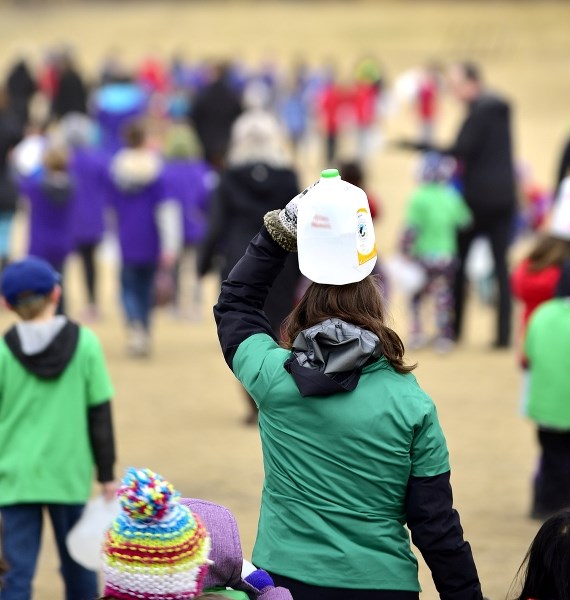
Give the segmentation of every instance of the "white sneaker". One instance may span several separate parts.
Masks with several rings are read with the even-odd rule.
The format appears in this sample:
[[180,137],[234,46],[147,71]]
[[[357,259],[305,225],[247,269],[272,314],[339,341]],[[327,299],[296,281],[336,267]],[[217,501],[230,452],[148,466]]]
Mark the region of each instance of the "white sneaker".
[[438,337],[434,342],[434,350],[439,354],[446,354],[452,351],[456,343],[450,338]]
[[410,350],[418,350],[425,347],[429,342],[428,337],[421,333],[411,334],[406,347]]
[[127,351],[130,356],[137,358],[148,357],[150,353],[150,338],[148,334],[141,325],[137,324],[130,327],[127,347]]

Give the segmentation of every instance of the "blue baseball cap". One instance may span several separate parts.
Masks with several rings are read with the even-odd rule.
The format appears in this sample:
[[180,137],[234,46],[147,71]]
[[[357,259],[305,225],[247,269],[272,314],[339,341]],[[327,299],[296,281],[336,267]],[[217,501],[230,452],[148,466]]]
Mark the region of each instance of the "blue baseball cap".
[[10,264],[3,271],[1,280],[0,289],[2,295],[10,306],[16,306],[42,296],[49,294],[60,281],[60,276],[47,261],[34,257],[27,258]]

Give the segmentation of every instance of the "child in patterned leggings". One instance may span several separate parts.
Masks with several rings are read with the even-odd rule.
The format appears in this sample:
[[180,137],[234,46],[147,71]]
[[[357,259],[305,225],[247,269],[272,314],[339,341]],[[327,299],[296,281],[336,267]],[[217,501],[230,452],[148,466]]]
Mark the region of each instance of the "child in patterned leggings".
[[428,295],[434,296],[437,333],[435,339],[435,349],[441,352],[448,352],[453,347],[453,284],[455,276],[457,248],[456,238],[458,229],[467,226],[471,219],[470,211],[459,193],[450,185],[449,181],[455,167],[454,160],[435,153],[428,153],[422,160],[419,177],[420,183],[408,203],[402,246],[403,253],[423,267],[426,277],[425,284],[411,299],[411,334],[408,346],[413,349],[427,345],[428,339],[424,332],[421,306]]

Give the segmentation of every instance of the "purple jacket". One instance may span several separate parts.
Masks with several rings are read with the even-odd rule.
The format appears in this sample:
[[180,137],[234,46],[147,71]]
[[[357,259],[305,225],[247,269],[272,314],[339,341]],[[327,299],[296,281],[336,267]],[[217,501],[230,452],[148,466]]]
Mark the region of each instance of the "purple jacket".
[[75,198],[73,181],[64,175],[56,180],[42,169],[31,176],[19,179],[20,192],[28,198],[30,206],[28,248],[28,253],[48,261],[55,267],[59,268],[73,249],[73,238],[72,231],[74,204]]
[[165,191],[167,198],[178,200],[182,206],[184,239],[185,245],[195,245],[202,241],[206,231],[206,214],[210,198],[210,187],[207,182],[212,169],[203,161],[178,159],[166,162],[164,168]]
[[204,582],[203,589],[226,587],[246,592],[252,597],[258,600],[293,600],[291,594],[287,589],[280,587],[266,587],[260,590],[241,578],[243,556],[240,538],[236,520],[233,514],[225,507],[204,500],[196,499],[182,498],[181,503],[189,507],[201,520],[210,536],[212,546],[209,558],[212,562],[207,571]]
[[77,148],[73,154],[70,168],[75,185],[75,201],[73,215],[73,236],[75,245],[90,244],[96,244],[102,239],[104,231],[105,193],[105,187],[106,175],[110,158],[106,153],[94,148]]
[[[158,206],[165,198],[164,183],[158,158],[146,151],[138,151],[122,150],[116,154],[111,163],[108,173],[107,197],[116,214],[119,243],[123,265],[142,265],[157,264],[160,254],[160,246],[156,212]],[[130,158],[135,158],[134,166]]]

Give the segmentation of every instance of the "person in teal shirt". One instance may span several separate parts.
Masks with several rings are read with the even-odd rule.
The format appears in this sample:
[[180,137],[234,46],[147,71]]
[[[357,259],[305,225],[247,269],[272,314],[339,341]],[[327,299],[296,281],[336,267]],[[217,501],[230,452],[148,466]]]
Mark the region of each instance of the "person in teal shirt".
[[529,323],[525,340],[525,350],[529,363],[529,390],[527,410],[528,417],[536,423],[538,440],[541,448],[539,467],[534,479],[533,501],[531,511],[531,518],[544,519],[570,505],[570,404],[569,400],[570,380],[570,263],[566,262],[563,267],[555,298],[542,304],[533,314]]
[[469,225],[471,218],[470,210],[461,196],[449,182],[455,166],[455,160],[432,152],[424,156],[420,169],[420,183],[410,199],[407,208],[402,246],[404,253],[418,263],[423,269],[426,276],[425,283],[420,290],[412,296],[410,304],[412,323],[412,329],[409,343],[409,347],[418,348],[428,343],[422,317],[422,306],[426,298],[431,294],[434,298],[437,329],[435,344],[436,349],[443,352],[449,350],[453,344],[454,335],[453,331],[454,315],[453,289],[457,265],[457,231]]
[[256,566],[269,572],[276,584],[289,588],[295,600],[346,599],[418,600],[419,589],[417,560],[411,550],[408,530],[432,572],[434,582],[443,600],[482,600],[481,589],[469,544],[465,541],[457,512],[453,509],[448,452],[433,400],[422,390],[403,359],[404,347],[398,335],[386,326],[381,292],[373,276],[346,285],[312,284],[284,324],[284,347],[277,342],[262,308],[266,297],[289,252],[296,247],[296,198],[284,210],[267,213],[264,226],[223,284],[214,312],[224,359],[257,404],[265,473],[258,530],[252,560]]

